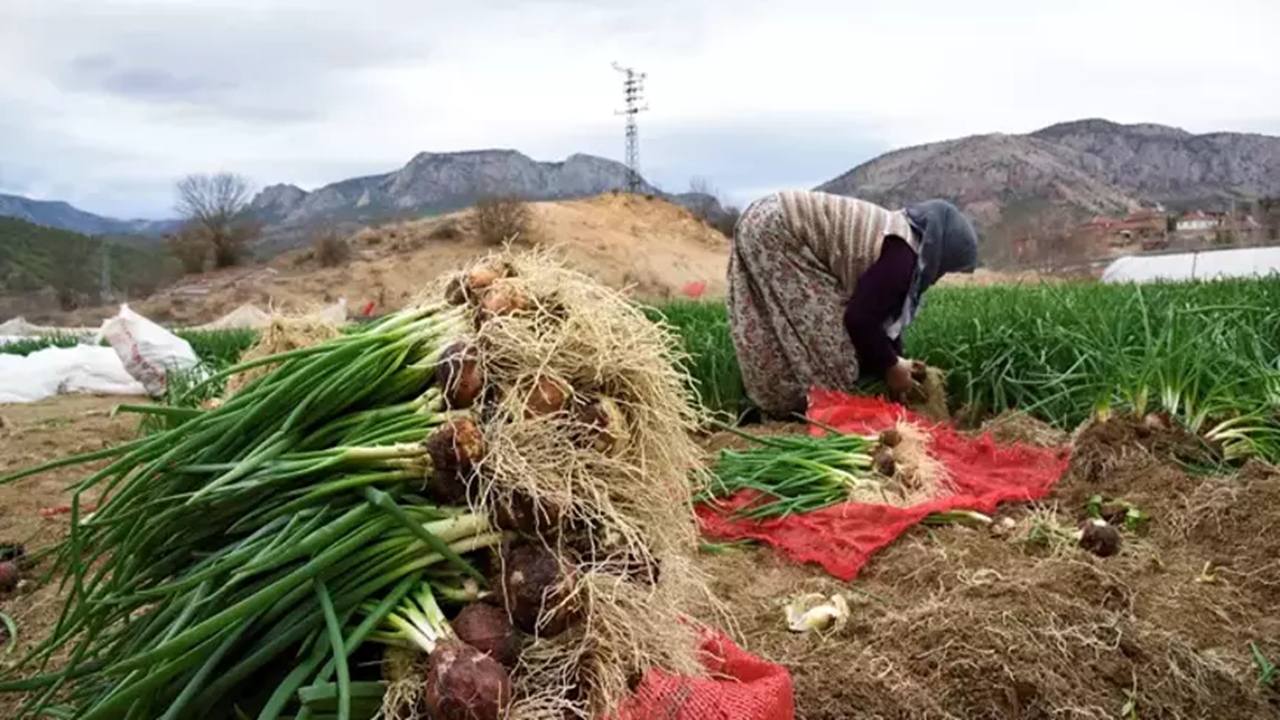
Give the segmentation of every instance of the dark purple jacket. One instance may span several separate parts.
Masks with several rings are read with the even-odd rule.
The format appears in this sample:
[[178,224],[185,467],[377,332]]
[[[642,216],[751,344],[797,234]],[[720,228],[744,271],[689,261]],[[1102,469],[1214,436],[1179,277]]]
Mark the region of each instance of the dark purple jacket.
[[891,236],[883,242],[880,256],[859,278],[854,293],[848,301],[844,313],[844,325],[857,352],[861,375],[881,377],[903,354],[901,338],[894,340],[889,339],[884,327],[903,307],[917,260],[915,252],[901,239]]

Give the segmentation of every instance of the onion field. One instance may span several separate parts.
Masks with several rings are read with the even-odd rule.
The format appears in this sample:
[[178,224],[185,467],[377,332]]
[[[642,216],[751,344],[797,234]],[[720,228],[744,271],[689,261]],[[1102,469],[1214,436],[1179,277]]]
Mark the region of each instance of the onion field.
[[[1165,412],[1192,430],[1240,451],[1280,460],[1280,426],[1274,409],[1280,400],[1280,278],[1141,285],[1072,284],[1029,286],[947,287],[932,290],[915,324],[906,332],[906,354],[946,371],[951,406],[963,418],[973,422],[1010,410],[1021,410],[1061,428],[1072,429],[1096,412]],[[716,301],[678,301],[647,309],[650,317],[670,324],[685,345],[687,369],[707,410],[741,418],[752,406],[744,390],[723,303]],[[252,330],[178,332],[210,366],[218,370],[234,362],[256,339]],[[66,338],[0,344],[0,352],[28,353],[47,344],[69,344]]]

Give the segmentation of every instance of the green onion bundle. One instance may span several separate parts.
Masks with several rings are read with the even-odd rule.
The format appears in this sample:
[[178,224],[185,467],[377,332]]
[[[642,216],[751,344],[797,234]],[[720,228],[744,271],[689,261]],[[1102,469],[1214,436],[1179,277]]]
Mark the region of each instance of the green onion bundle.
[[[495,720],[509,716],[610,716],[633,691],[633,678],[651,668],[687,675],[702,671],[695,627],[681,622],[683,600],[704,588],[683,562],[698,538],[689,474],[701,453],[686,431],[697,423],[684,376],[676,370],[667,335],[623,296],[533,255],[515,264],[498,255],[475,264],[440,288],[446,302],[406,310],[343,334],[308,335],[309,346],[297,347],[288,327],[253,348],[250,359],[186,388],[165,407],[123,407],[145,415],[148,435],[120,447],[54,462],[0,480],[6,482],[59,466],[106,460],[106,466],[72,487],[70,534],[44,555],[66,598],[63,612],[48,636],[0,681],[0,691],[29,692],[21,712],[97,720],[164,718],[353,719]],[[228,377],[232,394],[206,402]],[[88,500],[100,501],[90,516],[80,511]]]
[[[43,713],[95,720],[126,718],[235,717],[251,711],[260,719],[315,715],[300,698],[336,681],[338,717],[352,717],[353,656],[412,592],[428,598],[434,585],[444,597],[466,595],[459,583],[485,580],[467,555],[503,542],[486,517],[439,500],[460,491],[462,474],[484,447],[464,413],[479,385],[455,343],[474,319],[468,309],[441,305],[408,310],[313,347],[280,354],[230,368],[208,383],[259,364],[279,365],[212,410],[177,409],[171,428],[119,447],[45,465],[2,479],[3,483],[58,466],[108,458],[111,463],[73,487],[70,534],[52,552],[52,575],[63,579],[66,606],[50,635],[18,667],[44,671],[0,685],[0,691],[30,691],[22,716]],[[104,497],[97,511],[85,517],[80,509],[91,492]]]
[[766,437],[753,435],[734,430],[735,434],[753,442],[757,446],[744,450],[723,449],[712,471],[713,479],[697,500],[714,505],[745,492],[750,496],[743,504],[734,503],[733,515],[758,520],[814,511],[854,499],[890,502],[889,480],[895,473],[893,447],[902,440],[897,431],[888,431],[879,437],[831,432],[821,436],[793,435]]

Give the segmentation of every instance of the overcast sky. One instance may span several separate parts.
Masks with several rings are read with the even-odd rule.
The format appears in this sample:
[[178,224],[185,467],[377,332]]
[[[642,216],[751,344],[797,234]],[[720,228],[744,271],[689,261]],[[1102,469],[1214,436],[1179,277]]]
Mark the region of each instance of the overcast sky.
[[1088,117],[1167,123],[1193,131],[1234,130],[1280,134],[1280,45],[1278,0],[1051,0],[929,0],[871,3],[853,0],[0,0],[0,191],[68,201],[90,211],[119,216],[165,217],[172,204],[172,184],[181,174],[227,169],[245,174],[259,186],[288,181],[308,189],[356,175],[394,171],[417,152],[511,147],[543,161],[582,151],[622,159],[621,79],[612,61],[646,70],[649,111],[640,116],[642,173],[667,190],[684,190],[692,176],[703,176],[736,203],[776,188],[813,186],[889,148],[989,131],[1024,132],[1059,121]]

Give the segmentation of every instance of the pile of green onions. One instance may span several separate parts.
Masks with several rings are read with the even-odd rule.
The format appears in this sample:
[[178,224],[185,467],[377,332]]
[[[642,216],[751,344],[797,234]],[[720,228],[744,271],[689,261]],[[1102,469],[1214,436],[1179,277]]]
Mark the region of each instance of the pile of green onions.
[[[470,310],[442,304],[408,310],[320,344],[232,367],[207,383],[267,362],[279,365],[215,408],[132,408],[166,415],[167,429],[115,448],[50,463],[0,479],[0,484],[60,466],[109,459],[108,465],[72,487],[70,534],[51,550],[51,576],[62,581],[66,604],[53,631],[12,670],[0,691],[29,693],[20,717],[42,714],[91,720],[146,718],[317,717],[304,700],[335,689],[336,717],[349,718],[363,696],[353,657],[367,641],[376,642],[405,599],[435,590],[442,597],[466,597],[466,585],[485,582],[468,554],[503,542],[486,518],[418,494],[440,466],[468,460],[461,442],[442,446],[463,454],[449,459],[426,438],[455,428],[476,384],[448,350],[471,326]],[[94,495],[103,498],[96,512],[86,516],[81,509]]]
[[845,502],[857,491],[867,491],[886,497],[884,482],[893,471],[889,447],[897,441],[888,432],[885,437],[867,436],[830,431],[820,436],[802,435],[758,436],[731,429],[733,433],[758,445],[745,450],[723,449],[712,469],[712,480],[694,500],[714,506],[723,505],[727,499],[751,496],[744,504],[734,503],[733,516],[758,520],[809,512]]

